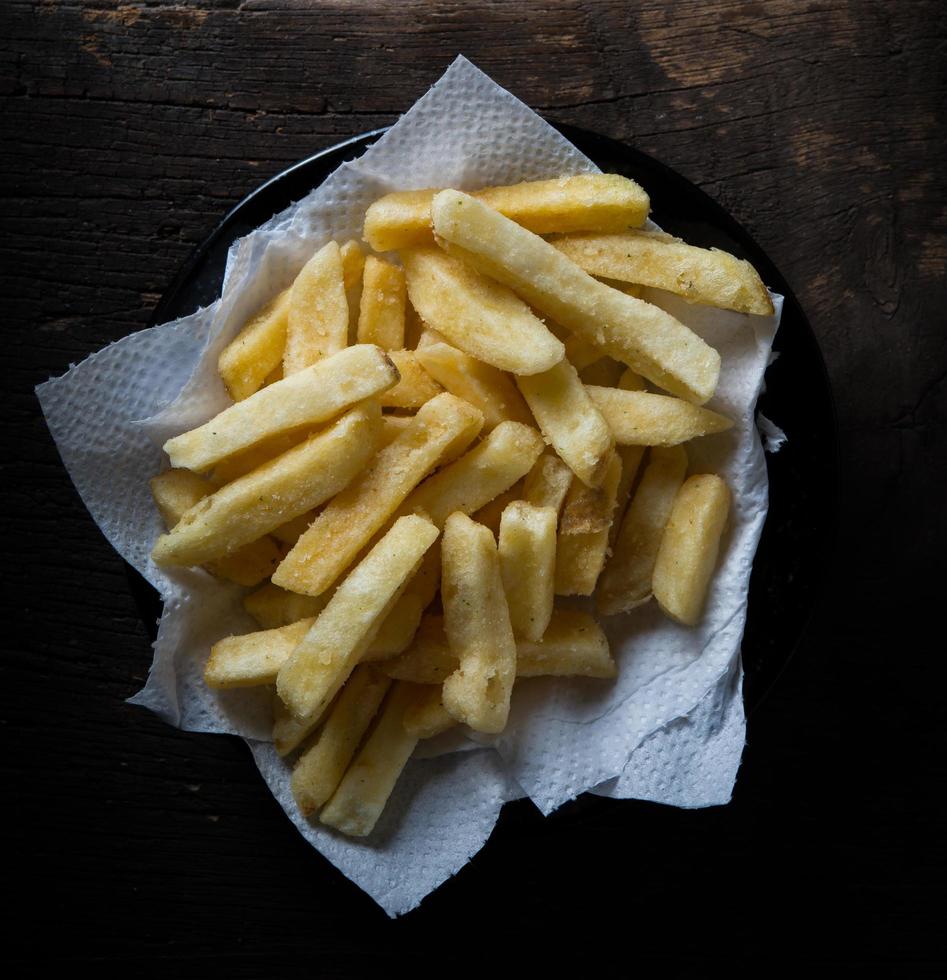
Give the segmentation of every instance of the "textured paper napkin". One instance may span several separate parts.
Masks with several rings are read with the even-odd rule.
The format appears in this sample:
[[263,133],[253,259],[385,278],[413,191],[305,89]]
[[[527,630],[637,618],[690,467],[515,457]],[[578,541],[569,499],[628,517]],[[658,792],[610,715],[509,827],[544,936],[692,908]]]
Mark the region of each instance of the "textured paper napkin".
[[620,668],[617,681],[538,678],[517,683],[508,730],[495,739],[475,741],[456,731],[424,744],[407,767],[374,834],[365,841],[349,840],[301,817],[289,791],[289,769],[269,744],[269,707],[259,691],[208,691],[200,678],[211,644],[223,636],[256,628],[239,604],[244,590],[221,583],[200,571],[159,569],[150,561],[150,548],[162,528],[146,479],[167,466],[159,446],[170,436],[202,423],[230,402],[216,372],[217,355],[251,313],[292,279],[313,251],[330,239],[360,238],[363,212],[372,200],[392,190],[431,186],[476,187],[596,170],[593,164],[530,109],[460,57],[430,91],[360,158],[344,164],[308,196],[232,246],[220,300],[188,317],[126,337],[36,390],[65,464],[89,511],[115,549],[159,590],[165,602],[148,683],[132,700],[185,730],[235,733],[247,738],[257,765],[288,816],[311,844],[394,916],[408,910],[468,861],[485,842],[505,801],[528,795],[545,814],[584,791],[692,807],[725,803],[730,797],[744,742],[740,658],[749,574],[768,504],[766,468],[753,414],[783,302],[775,295],[776,316],[756,317],[692,306],[666,293],[645,297],[669,310],[722,352],[721,384],[711,406],[736,419],[734,430],[689,444],[692,469],[723,474],[733,493],[733,513],[702,624],[693,630],[666,621],[653,605],[603,621]]

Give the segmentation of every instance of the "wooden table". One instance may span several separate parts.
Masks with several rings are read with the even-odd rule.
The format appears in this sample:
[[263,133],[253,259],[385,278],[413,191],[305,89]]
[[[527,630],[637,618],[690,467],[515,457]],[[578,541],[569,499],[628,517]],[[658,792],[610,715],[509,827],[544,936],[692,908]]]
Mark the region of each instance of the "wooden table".
[[[8,851],[14,856],[7,953],[20,977],[33,967],[87,963],[101,970],[275,976],[293,960],[324,977],[404,967],[449,970],[483,956],[500,967],[497,928],[531,958],[633,969],[653,955],[707,964],[717,956],[752,962],[806,958],[923,962],[936,956],[934,887],[944,879],[944,836],[929,791],[943,782],[942,737],[928,673],[944,642],[921,642],[920,623],[943,583],[943,527],[947,217],[944,7],[932,3],[663,2],[301,2],[113,3],[102,0],[6,0],[0,8],[2,127],[5,395],[3,732]],[[830,589],[789,670],[751,722],[743,766],[730,807],[692,813],[633,802],[569,805],[545,821],[523,803],[506,809],[494,839],[469,867],[403,920],[393,922],[299,838],[267,791],[239,739],[182,734],[123,701],[143,684],[152,654],[119,560],[85,512],[58,459],[31,388],[142,325],[182,263],[233,203],[285,166],[343,138],[390,123],[426,90],[459,51],[551,120],[572,123],[633,143],[701,185],[743,222],[788,278],[812,320],[834,383],[843,453],[842,524]]]

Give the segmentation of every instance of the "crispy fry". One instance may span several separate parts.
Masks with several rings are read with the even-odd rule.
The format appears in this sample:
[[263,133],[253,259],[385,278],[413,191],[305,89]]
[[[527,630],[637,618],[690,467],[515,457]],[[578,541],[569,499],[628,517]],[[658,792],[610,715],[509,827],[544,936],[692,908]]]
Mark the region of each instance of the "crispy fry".
[[284,590],[270,583],[266,583],[254,592],[244,597],[242,601],[243,607],[264,630],[286,626],[307,618],[313,618],[319,614],[328,602],[331,595],[327,593],[317,597],[301,595]]
[[384,618],[372,643],[362,659],[366,661],[383,660],[402,652],[412,643],[423,612],[423,607],[418,596],[404,591]]
[[648,601],[652,594],[652,574],[660,543],[678,491],[683,482],[687,466],[687,454],[682,446],[666,448],[655,447],[650,452],[650,458],[624,518],[614,546],[614,552],[602,575],[596,597],[596,608],[601,614],[610,615],[628,611]]
[[[517,653],[516,677],[557,675],[564,676],[615,677],[617,670],[610,654],[607,639],[599,626],[591,616],[578,610],[554,609],[547,630],[540,642],[520,640],[516,643]],[[450,651],[441,615],[428,614],[423,619],[414,643],[405,653],[379,664],[379,668],[394,678],[425,685],[440,685],[458,666],[458,658]]]
[[592,487],[601,485],[614,443],[613,436],[605,420],[582,384],[575,369],[566,359],[550,370],[538,375],[517,378],[517,383],[544,435],[562,459],[584,483]]
[[552,244],[583,269],[591,274],[667,290],[689,301],[750,314],[772,315],[774,309],[769,295],[753,265],[721,250],[698,248],[661,233],[640,230],[617,234],[576,234],[554,239]]
[[298,539],[308,528],[316,516],[316,510],[309,510],[273,529],[272,534],[278,541],[291,546],[295,544]]
[[442,594],[445,628],[451,650],[459,659],[459,667],[444,681],[443,704],[451,716],[480,732],[497,733],[505,728],[516,669],[516,648],[501,577],[496,546],[492,533],[462,513],[453,513],[446,522],[442,544]]
[[454,346],[483,362],[502,370],[522,374],[533,374],[547,370],[564,357],[564,346],[511,290],[488,278],[434,246],[402,252],[411,302],[424,320]]
[[[621,474],[621,460],[613,451],[602,487],[595,491],[583,486],[579,488],[579,493],[571,502],[567,496],[562,518],[560,532],[556,548],[555,579],[555,592],[561,595],[591,595],[604,565],[607,554],[610,527],[616,504],[618,486]],[[571,521],[573,505],[583,520],[575,522]],[[594,502],[586,500],[592,493],[595,497]],[[590,530],[577,530],[578,526],[588,527]]]
[[356,240],[349,240],[340,247],[340,254],[348,315],[348,341],[350,345],[357,343],[357,332],[361,298],[363,272],[365,263],[365,254]]
[[528,503],[538,507],[552,507],[559,514],[574,476],[571,470],[559,457],[552,453],[546,453],[541,456],[525,479],[523,497]]
[[566,357],[580,373],[606,356],[604,351],[586,339],[575,334],[571,334],[564,343]]
[[619,445],[640,445],[671,446],[702,436],[728,430],[734,423],[724,416],[677,398],[643,391],[631,391],[615,388],[585,385],[590,397],[604,417]]
[[454,512],[472,513],[509,488],[529,470],[542,451],[544,442],[538,432],[531,427],[508,421],[500,424],[472,450],[450,465],[440,470],[415,490],[402,506],[401,513],[425,513],[440,529]]
[[417,409],[440,393],[443,389],[422,367],[415,352],[404,350],[389,351],[389,356],[396,366],[400,376],[398,384],[384,392],[380,397],[382,406],[386,408],[407,409]]
[[485,430],[490,431],[503,420],[512,420],[528,425],[533,425],[533,419],[514,382],[503,372],[445,343],[427,343],[416,352],[417,359],[430,376],[447,390],[472,404],[483,412],[485,420]]
[[727,485],[719,476],[704,474],[692,476],[685,481],[677,495],[656,558],[652,580],[654,597],[664,612],[673,619],[686,625],[695,625],[700,618],[710,580],[717,561],[720,542],[729,511],[730,495]]
[[224,349],[218,357],[218,370],[227,389],[234,401],[239,401],[254,393],[266,384],[272,372],[281,367],[286,340],[290,295],[290,290],[286,289],[268,303],[251,318],[235,338]]
[[211,688],[220,689],[261,686],[275,683],[278,671],[304,637],[315,621],[315,617],[308,617],[287,625],[243,635],[226,637],[213,645],[204,672],[205,683]]
[[291,288],[285,350],[283,359],[284,375],[289,376],[318,361],[342,350],[347,346],[349,314],[340,248],[333,240],[317,252],[302,269]]
[[362,665],[355,669],[334,703],[318,735],[311,746],[301,755],[294,768],[291,780],[293,795],[302,813],[308,816],[320,809],[336,790],[364,735],[376,714],[391,684],[391,680],[368,665]]
[[639,470],[646,448],[638,446],[619,446],[616,450],[621,461],[621,474],[616,495],[616,503],[611,524],[609,528],[608,547],[608,554],[612,553],[622,521],[627,508],[632,488]]
[[419,739],[405,730],[404,721],[405,713],[417,697],[417,690],[411,685],[399,681],[389,693],[385,701],[378,721],[333,795],[320,814],[320,821],[350,836],[365,837],[372,832],[402,771]]
[[280,565],[273,577],[274,584],[305,594],[318,595],[331,586],[368,541],[384,524],[413,489],[434,467],[445,450],[466,440],[469,445],[482,427],[482,414],[471,406],[445,392],[424,405],[414,417],[405,432],[377,454],[362,475],[330,501]]
[[382,419],[382,427],[379,439],[379,448],[384,448],[389,445],[404,432],[411,423],[413,416],[409,415],[405,415],[385,414]]
[[481,271],[514,288],[525,300],[567,328],[601,347],[605,353],[623,362],[670,393],[699,404],[706,402],[716,389],[721,356],[683,324],[659,308],[604,285],[587,274],[554,247],[475,199],[458,191],[444,191],[435,196],[431,211],[438,240],[453,254],[468,261]]
[[425,552],[438,536],[438,529],[423,517],[402,517],[338,587],[327,605],[290,657],[280,668],[277,679],[277,692],[297,720],[303,720],[325,709],[373,641],[381,623],[390,611]]
[[440,687],[425,686],[417,695],[415,699],[404,715],[404,726],[406,731],[420,740],[431,738],[455,726],[457,722],[447,711],[442,702],[442,693]]
[[151,554],[158,564],[196,565],[228,555],[332,497],[348,484],[373,454],[381,421],[380,409],[369,401],[354,408],[323,432],[312,436],[306,442],[201,500],[184,514],[172,531],[158,539]]
[[223,411],[206,423],[167,441],[164,446],[173,466],[201,472],[208,469],[216,463],[271,438],[327,421],[353,405],[393,386],[398,380],[398,373],[390,358],[378,348],[370,345],[359,345],[344,350],[263,389]]
[[[524,227],[539,234],[570,231],[591,230],[618,232],[643,224],[650,208],[649,196],[633,181],[615,174],[585,174],[474,191],[473,195]],[[431,203],[436,189],[390,193],[372,204],[365,215],[364,238],[375,249],[382,252],[430,243],[432,239],[431,218]]]
[[[153,496],[168,529],[172,530],[188,510],[215,490],[218,484],[187,470],[171,469],[151,479],[151,485]],[[283,557],[283,552],[272,538],[265,536],[246,545],[228,556],[207,564],[205,568],[211,574],[243,586],[255,586],[271,575]]]
[[520,480],[506,491],[500,494],[471,515],[476,522],[490,528],[495,537],[499,535],[500,523],[503,512],[509,504],[522,498],[524,482]]
[[509,614],[515,637],[538,641],[542,638],[552,614],[555,584],[557,512],[551,507],[536,507],[521,500],[510,504],[503,513],[499,529],[498,551],[502,579],[509,610]]
[[358,330],[358,342],[363,343],[373,343],[388,351],[400,350],[404,348],[406,291],[404,270],[393,264],[370,255],[364,261]]

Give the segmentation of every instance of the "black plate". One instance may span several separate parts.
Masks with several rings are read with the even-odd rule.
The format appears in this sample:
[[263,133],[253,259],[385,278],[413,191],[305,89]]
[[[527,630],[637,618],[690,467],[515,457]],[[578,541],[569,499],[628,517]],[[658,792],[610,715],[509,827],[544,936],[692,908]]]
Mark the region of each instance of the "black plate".
[[[811,615],[836,537],[838,462],[835,414],[827,372],[810,325],[783,277],[753,239],[724,209],[693,184],[657,160],[613,140],[572,126],[557,126],[567,138],[606,172],[621,173],[638,181],[650,194],[653,219],[663,228],[695,245],[719,247],[753,263],[766,284],[786,297],[774,348],[781,355],[766,374],[766,391],[760,398],[758,409],[784,429],[789,441],[777,455],[767,455],[771,505],[752,572],[744,643],[745,699],[748,710],[757,708],[789,660]],[[152,325],[185,316],[219,297],[229,245],[293,202],[305,196],[343,162],[357,157],[386,131],[381,128],[331,147],[275,176],[237,205],[190,259],[154,311]],[[161,605],[156,592],[128,565],[130,582],[146,627],[155,635]]]

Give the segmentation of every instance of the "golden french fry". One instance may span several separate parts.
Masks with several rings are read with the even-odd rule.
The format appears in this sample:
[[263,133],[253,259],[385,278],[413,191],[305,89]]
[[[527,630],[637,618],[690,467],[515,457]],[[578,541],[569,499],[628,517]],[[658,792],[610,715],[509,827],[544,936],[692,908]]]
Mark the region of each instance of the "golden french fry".
[[264,378],[262,386],[266,386],[280,380],[285,376],[283,371],[282,362],[281,362]]
[[446,521],[442,543],[442,594],[445,628],[451,650],[459,659],[459,667],[444,680],[443,704],[451,716],[480,732],[497,733],[505,728],[516,669],[516,648],[501,577],[496,545],[492,533],[462,513],[453,513]]
[[505,419],[529,425],[533,424],[533,419],[514,382],[503,372],[445,343],[426,343],[416,351],[417,360],[429,375],[447,390],[472,404],[483,412],[485,420],[485,430],[489,431]]
[[757,272],[751,264],[721,250],[699,248],[661,233],[639,230],[616,234],[576,234],[554,239],[552,244],[588,273],[666,290],[681,296],[688,301],[751,314],[771,315],[774,311],[771,299]]
[[320,710],[301,720],[297,720],[290,712],[278,695],[274,693],[272,703],[274,721],[273,730],[273,741],[276,751],[282,756],[286,756],[297,748],[315,729],[323,718],[324,711]]
[[646,383],[643,378],[630,368],[623,372],[618,381],[617,387],[623,390],[630,391],[642,391],[646,390]]
[[282,432],[267,438],[257,444],[217,462],[209,473],[213,479],[220,486],[230,483],[254,470],[303,442],[322,426],[317,424],[311,427],[297,428],[287,432]]
[[528,375],[547,370],[560,361],[564,355],[564,346],[511,290],[482,275],[474,269],[434,246],[404,251],[402,255],[411,302],[422,318],[451,344],[470,355],[501,370]]
[[404,726],[409,735],[415,736],[420,740],[431,738],[455,726],[457,722],[443,706],[441,688],[427,686],[422,689],[404,715]]
[[411,423],[413,417],[410,415],[405,415],[385,414],[382,419],[382,426],[379,441],[379,448],[384,448],[389,445],[404,432]]
[[652,575],[660,543],[677,493],[683,482],[687,466],[687,454],[682,446],[666,448],[656,447],[650,450],[649,462],[629,505],[614,545],[614,552],[601,577],[596,596],[596,607],[599,612],[609,615],[628,611],[648,601],[652,594]]
[[[516,642],[517,653],[516,676],[584,676],[604,678],[614,677],[618,671],[610,653],[607,639],[599,626],[589,614],[573,609],[555,609],[541,642],[521,640]],[[377,666],[391,677],[424,685],[439,685],[458,667],[458,659],[450,650],[441,616],[431,614],[424,616],[414,643],[404,654],[381,663]]]
[[277,679],[277,693],[298,720],[303,720],[324,709],[345,682],[352,670],[373,641],[381,623],[394,605],[424,554],[438,536],[438,529],[425,518],[411,516],[398,519],[390,530],[338,587],[327,605],[290,657],[280,668]]
[[602,348],[605,353],[624,363],[672,394],[700,404],[709,400],[717,386],[721,356],[690,329],[659,308],[604,285],[587,274],[553,246],[472,197],[457,191],[443,191],[436,195],[432,204],[432,219],[438,240],[448,251],[516,290],[525,300],[562,325]]
[[293,770],[291,784],[293,795],[302,813],[308,816],[321,808],[336,790],[364,735],[376,714],[391,684],[391,680],[366,664],[355,669],[331,708],[321,729],[313,744],[302,753]]
[[402,506],[401,513],[425,513],[439,529],[443,527],[449,516],[455,512],[472,513],[509,488],[529,470],[544,448],[542,437],[531,427],[515,422],[506,421],[501,423],[473,449],[429,478],[415,490]]
[[[648,194],[634,182],[617,174],[585,174],[472,191],[473,196],[525,227],[539,234],[582,230],[619,232],[643,224],[650,208]],[[382,252],[430,243],[432,239],[431,204],[436,189],[390,193],[372,204],[365,216],[364,238],[375,249]]]
[[604,417],[619,445],[635,445],[671,446],[702,436],[724,431],[732,427],[733,422],[724,416],[680,399],[644,391],[632,391],[615,388],[586,385],[586,389],[592,400]]
[[411,643],[414,637],[424,610],[419,597],[405,590],[394,604],[380,625],[374,640],[363,656],[363,661],[383,660],[403,652]]
[[614,443],[611,431],[580,380],[575,369],[566,359],[542,374],[516,378],[519,388],[546,438],[561,458],[585,484],[593,487],[601,485]]
[[509,610],[509,616],[515,637],[538,641],[542,638],[552,614],[555,584],[557,513],[552,507],[536,507],[521,500],[510,504],[503,512],[499,528],[498,552],[502,580]]
[[404,724],[405,713],[417,697],[417,690],[411,685],[399,681],[388,694],[377,723],[320,815],[320,821],[349,836],[366,837],[372,832],[402,771],[419,739],[406,731]]
[[348,312],[348,341],[349,345],[357,343],[357,330],[360,306],[363,273],[365,262],[365,254],[356,240],[349,240],[340,247],[340,255]]
[[695,625],[700,617],[709,584],[718,556],[720,541],[729,512],[730,494],[726,483],[717,475],[703,474],[692,476],[685,481],[677,495],[657,554],[652,579],[654,597],[663,611],[673,619],[686,625]]
[[611,524],[609,528],[608,547],[608,554],[612,553],[622,521],[628,505],[632,487],[639,470],[646,448],[639,446],[619,446],[616,450],[621,461],[621,474],[616,495],[616,503]]
[[[613,451],[602,487],[595,491],[583,486],[579,488],[578,499],[565,500],[560,532],[556,547],[555,578],[555,592],[561,595],[592,595],[607,556],[610,528],[616,504],[618,487],[621,474],[621,459]],[[586,500],[575,509],[582,521],[572,522],[571,504],[595,494],[594,502]],[[579,525],[590,527],[590,530],[575,530]]]
[[199,471],[207,470],[216,463],[269,439],[306,426],[313,427],[334,417],[356,403],[388,389],[398,382],[398,371],[385,353],[373,345],[359,345],[341,351],[259,391],[223,411],[206,423],[167,441],[164,446],[173,466]]
[[580,380],[585,384],[611,388],[617,385],[625,370],[625,365],[606,356],[579,371]]
[[525,479],[522,499],[537,507],[552,507],[558,516],[574,477],[572,470],[555,454],[546,453],[541,456]]
[[[151,487],[154,498],[167,528],[171,530],[179,523],[186,512],[217,489],[217,484],[188,470],[171,469],[151,479]],[[248,544],[226,557],[207,563],[206,570],[216,576],[243,586],[254,586],[270,576],[283,558],[283,553],[275,540],[265,536]]]
[[273,529],[272,534],[278,541],[291,546],[295,544],[298,539],[308,528],[316,516],[315,510],[309,510]]
[[236,636],[228,636],[212,646],[211,653],[204,670],[204,681],[210,688],[220,689],[260,686],[274,683],[279,670],[302,640],[315,621],[315,617],[308,617],[284,626]]
[[289,376],[345,348],[348,343],[349,314],[340,248],[335,241],[328,243],[311,258],[298,275],[291,288],[285,350],[283,359],[284,375]]
[[482,413],[453,395],[444,393],[426,403],[413,418],[406,430],[387,447],[378,452],[364,473],[327,504],[306,533],[302,536],[274,573],[273,582],[277,585],[303,594],[318,595],[329,588],[417,485],[436,466],[445,449],[472,442],[482,426]]
[[572,333],[564,343],[566,357],[580,373],[606,356],[604,351],[584,338]]
[[415,410],[442,392],[442,387],[423,369],[415,351],[397,350],[388,352],[400,375],[400,381],[393,387],[385,391],[380,397],[381,405],[386,408]]
[[406,292],[404,271],[391,263],[370,255],[364,261],[358,330],[358,342],[363,343],[373,343],[388,351],[404,349]]
[[493,532],[495,537],[499,535],[500,523],[503,512],[509,504],[522,498],[524,481],[520,480],[507,490],[490,501],[471,515],[476,522],[487,527]]
[[316,617],[323,609],[331,596],[327,593],[317,597],[301,595],[284,590],[269,582],[243,598],[242,605],[263,630],[268,630],[289,625],[304,619]]
[[332,497],[347,485],[373,454],[381,422],[378,404],[367,402],[354,408],[323,432],[312,436],[304,443],[201,500],[184,514],[172,530],[158,539],[152,551],[153,560],[159,564],[196,565],[228,555]]
[[290,295],[290,290],[286,289],[255,314],[220,354],[218,360],[218,370],[225,385],[234,401],[239,401],[253,394],[267,383],[270,375],[281,366],[286,340]]

